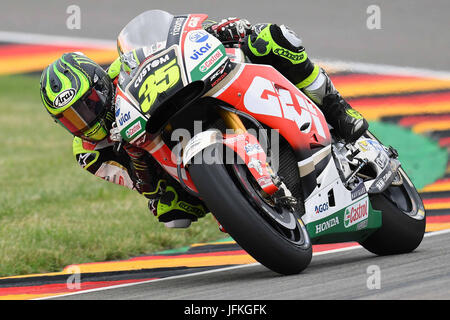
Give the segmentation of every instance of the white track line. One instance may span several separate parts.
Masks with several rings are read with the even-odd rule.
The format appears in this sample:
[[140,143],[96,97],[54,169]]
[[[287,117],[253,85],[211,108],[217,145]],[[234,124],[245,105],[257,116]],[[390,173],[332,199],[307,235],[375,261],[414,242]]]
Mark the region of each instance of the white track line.
[[[236,266],[228,267],[194,273],[163,278],[138,282],[131,283],[127,284],[115,285],[106,287],[84,290],[78,291],[76,292],[48,297],[33,299],[31,300],[45,300],[55,298],[65,297],[75,295],[87,293],[96,292],[133,286],[142,284],[158,282],[177,279],[183,278],[187,278],[196,276],[221,272],[232,270],[245,268],[252,267],[260,265],[259,263],[255,263],[251,264],[241,265]],[[344,252],[364,248],[359,245],[355,245],[355,246],[330,250],[314,253],[312,257],[316,256]],[[448,230],[444,230],[426,233],[423,237],[429,238],[427,237],[437,236],[450,233],[450,229],[446,229]]]

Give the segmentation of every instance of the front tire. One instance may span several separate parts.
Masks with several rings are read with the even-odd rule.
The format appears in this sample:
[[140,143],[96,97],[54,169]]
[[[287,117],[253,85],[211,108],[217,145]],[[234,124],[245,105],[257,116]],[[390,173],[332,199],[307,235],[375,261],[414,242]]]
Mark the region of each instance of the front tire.
[[224,165],[219,152],[221,145],[215,145],[205,149],[204,154],[214,154],[221,159],[213,164],[206,164],[204,160],[199,164],[190,164],[188,169],[193,181],[203,200],[215,217],[230,235],[243,249],[264,266],[280,274],[287,275],[300,273],[308,266],[312,258],[312,248],[307,231],[300,219],[291,213],[283,212],[279,215],[291,219],[290,223],[295,225],[292,230],[270,217],[276,215],[269,206],[260,205],[255,197],[249,196],[250,189],[242,190],[253,184],[249,180],[254,178],[243,173],[246,167],[242,165]]

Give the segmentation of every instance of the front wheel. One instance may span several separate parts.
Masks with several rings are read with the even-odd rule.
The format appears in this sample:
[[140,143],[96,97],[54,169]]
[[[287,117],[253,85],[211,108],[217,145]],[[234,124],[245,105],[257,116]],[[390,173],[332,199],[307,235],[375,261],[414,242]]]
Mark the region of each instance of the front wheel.
[[416,249],[420,244],[423,238],[425,231],[425,212],[422,201],[417,191],[409,179],[404,171],[400,168],[399,173],[403,182],[401,185],[392,185],[381,194],[375,194],[370,196],[370,200],[374,209],[382,211],[382,224],[381,228],[373,233],[366,239],[359,243],[369,251],[378,255],[384,255],[408,253]]
[[285,275],[300,273],[308,266],[312,258],[312,248],[308,233],[300,219],[293,213],[286,209],[276,208],[262,199],[252,176],[244,165],[234,164],[223,164],[220,145],[214,145],[205,149],[204,154],[214,155],[217,160],[214,164],[206,164],[205,160],[198,164],[191,164],[188,169],[193,181],[203,200],[211,212],[230,235],[243,249],[264,266],[278,273]]

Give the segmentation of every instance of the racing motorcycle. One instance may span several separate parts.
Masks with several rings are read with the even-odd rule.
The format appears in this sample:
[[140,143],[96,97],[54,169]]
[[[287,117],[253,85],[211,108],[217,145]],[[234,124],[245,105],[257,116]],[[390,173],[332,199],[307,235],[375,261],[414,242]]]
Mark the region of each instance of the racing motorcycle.
[[318,107],[304,94],[271,66],[246,63],[241,50],[235,47],[227,48],[217,39],[203,30],[202,24],[208,17],[203,14],[172,15],[162,10],[151,10],[141,14],[129,22],[119,34],[117,42],[122,64],[115,101],[117,127],[123,140],[146,150],[185,190],[201,199],[228,234],[250,255],[267,268],[284,275],[299,273],[311,263],[313,244],[320,244],[355,241],[371,252],[380,255],[407,253],[417,248],[421,242],[425,231],[425,210],[418,193],[400,164],[396,149],[384,146],[370,131],[354,143],[345,143],[335,135]]

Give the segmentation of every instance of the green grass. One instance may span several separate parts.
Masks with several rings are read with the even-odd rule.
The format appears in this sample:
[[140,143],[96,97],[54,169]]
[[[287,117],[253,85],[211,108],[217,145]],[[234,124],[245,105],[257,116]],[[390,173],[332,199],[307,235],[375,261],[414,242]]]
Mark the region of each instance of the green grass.
[[0,144],[1,148],[0,163],[0,276],[59,271],[68,264],[119,259],[221,238],[226,236],[218,230],[217,224],[210,214],[194,224],[189,228],[181,230],[168,229],[149,213],[146,199],[137,193],[126,188],[104,181],[81,169],[72,155],[72,136],[51,120],[39,100],[39,78],[35,76],[0,77]]
[[393,145],[399,154],[399,159],[404,169],[413,182],[416,188],[420,189],[433,182],[444,175],[448,160],[448,153],[446,149],[441,148],[437,142],[432,140],[426,136],[416,134],[408,129],[391,123],[375,122],[370,122],[370,129],[385,146]]
[[[167,229],[148,212],[146,199],[135,192],[102,180],[81,169],[72,155],[72,136],[52,121],[41,104],[39,97],[39,78],[35,76],[0,77],[0,237],[0,276],[5,276],[58,271],[70,264],[120,259],[186,246],[193,243],[220,239],[226,236],[218,230],[216,222],[210,214],[185,230]],[[371,123],[371,128],[383,143],[395,145],[400,152],[402,161],[418,187],[434,181],[445,170],[446,152],[438,147],[436,143],[422,139],[420,146],[422,154],[418,157],[415,135],[404,129],[399,131],[383,124]]]

